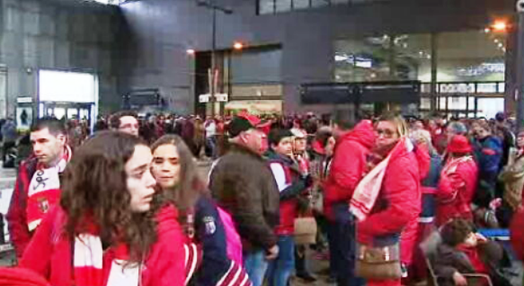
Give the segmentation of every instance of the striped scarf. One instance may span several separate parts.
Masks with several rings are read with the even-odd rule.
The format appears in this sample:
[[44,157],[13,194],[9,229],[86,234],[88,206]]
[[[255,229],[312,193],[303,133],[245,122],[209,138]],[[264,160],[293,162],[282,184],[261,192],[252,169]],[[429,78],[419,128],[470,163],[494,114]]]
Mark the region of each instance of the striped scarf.
[[60,185],[59,174],[63,172],[72,155],[71,148],[67,145],[64,154],[60,161],[55,166],[47,168],[40,164],[37,165],[37,169],[30,181],[28,192],[26,213],[27,219],[27,223],[29,231],[34,231],[38,226],[46,214],[53,206],[57,205],[60,198]]
[[405,148],[409,151],[413,150],[414,147],[410,140],[403,137],[395,146],[388,156],[377,165],[361,180],[356,188],[350,203],[350,212],[360,221],[364,221],[370,213],[380,193],[382,187],[382,183],[388,166],[391,159],[396,154]]
[[104,285],[104,255],[108,255],[114,257],[111,263],[109,271],[109,275],[105,286],[118,286],[122,285],[131,286],[136,286],[140,285],[140,276],[142,268],[142,263],[134,265],[127,265],[128,256],[128,247],[122,244],[108,249],[104,251],[100,237],[91,231],[82,233],[76,236],[74,242],[74,257],[73,261],[74,271],[74,277],[76,286],[83,286]]

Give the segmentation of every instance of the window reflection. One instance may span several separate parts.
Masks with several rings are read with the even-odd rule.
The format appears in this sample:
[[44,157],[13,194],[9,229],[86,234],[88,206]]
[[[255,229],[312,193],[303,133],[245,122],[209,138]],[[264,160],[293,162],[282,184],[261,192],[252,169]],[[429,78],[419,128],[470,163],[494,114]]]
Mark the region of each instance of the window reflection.
[[[287,12],[293,10],[300,10],[304,9],[321,7],[337,5],[354,3],[359,2],[366,2],[371,0],[258,0],[258,14],[271,14],[283,12]],[[106,0],[99,0],[102,1],[108,1]],[[377,1],[379,0],[372,0]]]
[[[401,80],[419,80],[424,83],[431,82],[431,34],[410,34],[408,35],[386,35],[353,39],[347,39],[336,41],[334,58],[335,64],[335,80],[339,82],[356,81]],[[437,72],[436,77],[438,82],[493,82],[489,84],[479,86],[483,93],[502,92],[504,88],[499,82],[503,82],[505,73],[505,49],[506,38],[505,34],[486,33],[479,30],[469,30],[471,31],[451,32],[441,33],[436,35]],[[470,89],[468,85],[459,87]],[[473,89],[467,92],[475,92]]]

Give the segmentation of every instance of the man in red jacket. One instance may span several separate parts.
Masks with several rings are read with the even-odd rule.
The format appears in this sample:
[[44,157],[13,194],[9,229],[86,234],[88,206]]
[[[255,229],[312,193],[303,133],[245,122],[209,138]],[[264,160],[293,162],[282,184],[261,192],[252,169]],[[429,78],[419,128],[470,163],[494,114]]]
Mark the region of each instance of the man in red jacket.
[[337,285],[341,286],[354,285],[363,285],[363,281],[354,276],[355,260],[355,225],[353,216],[349,213],[349,204],[354,190],[366,172],[367,157],[374,143],[374,131],[370,121],[361,121],[352,131],[353,119],[348,113],[337,113],[335,120],[335,132],[337,139],[330,171],[325,184],[325,195],[324,204],[325,214],[329,221],[328,236],[330,251],[330,266],[336,277]]
[[20,165],[18,176],[8,212],[6,217],[8,224],[11,240],[14,245],[17,257],[21,257],[34,232],[49,209],[58,203],[60,196],[60,176],[71,156],[71,150],[66,144],[66,131],[64,126],[58,119],[52,118],[41,118],[32,126],[30,135],[34,155]]

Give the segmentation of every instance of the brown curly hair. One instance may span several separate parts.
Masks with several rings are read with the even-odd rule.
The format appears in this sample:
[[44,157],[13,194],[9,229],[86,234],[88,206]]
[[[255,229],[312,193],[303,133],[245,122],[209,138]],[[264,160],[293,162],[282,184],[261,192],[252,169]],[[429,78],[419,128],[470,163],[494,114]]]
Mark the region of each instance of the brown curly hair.
[[135,213],[130,209],[131,196],[127,188],[125,166],[126,162],[133,156],[136,146],[141,145],[147,146],[142,140],[137,137],[120,132],[104,131],[98,134],[79,147],[66,168],[64,172],[60,205],[67,214],[66,232],[71,238],[86,231],[86,219],[91,219],[100,230],[100,236],[104,245],[112,245],[116,243],[124,243],[129,247],[130,263],[140,263],[145,257],[147,252],[156,240],[156,225],[153,218],[154,210],[144,213]]

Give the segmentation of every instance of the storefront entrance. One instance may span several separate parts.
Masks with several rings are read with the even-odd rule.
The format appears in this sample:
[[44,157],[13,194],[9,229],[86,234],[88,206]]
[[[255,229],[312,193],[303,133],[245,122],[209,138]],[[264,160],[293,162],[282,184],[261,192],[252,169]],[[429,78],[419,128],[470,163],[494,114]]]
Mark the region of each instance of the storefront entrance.
[[83,120],[87,120],[91,125],[92,119],[91,115],[94,104],[88,103],[81,103],[59,102],[40,102],[39,106],[40,110],[40,114],[44,116],[53,116],[59,119],[63,119],[70,120],[74,119]]

